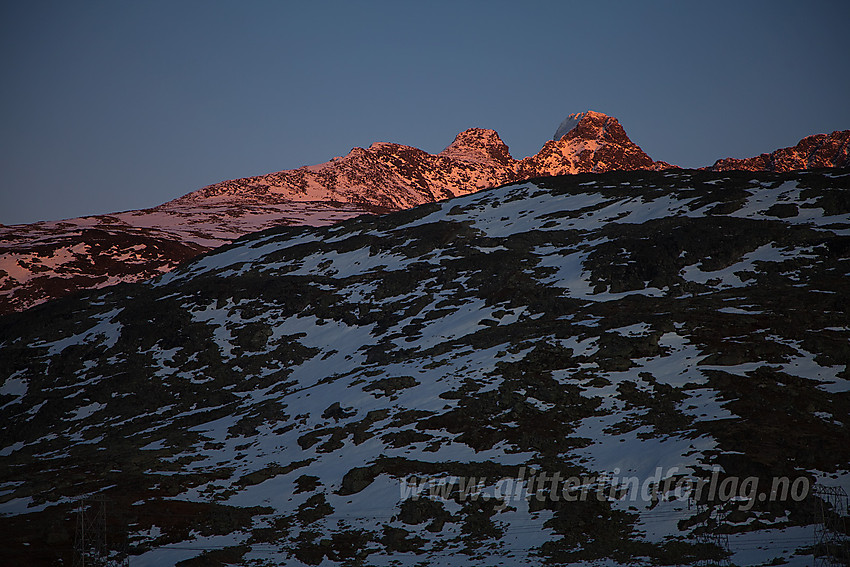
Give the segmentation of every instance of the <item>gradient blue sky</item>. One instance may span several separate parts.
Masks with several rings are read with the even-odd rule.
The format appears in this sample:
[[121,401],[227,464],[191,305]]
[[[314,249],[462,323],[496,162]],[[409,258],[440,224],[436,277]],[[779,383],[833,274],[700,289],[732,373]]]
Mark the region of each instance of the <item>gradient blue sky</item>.
[[287,2],[155,1],[57,2],[4,0],[0,6],[0,223],[12,224],[153,206],[211,183],[322,162],[375,141],[394,141],[438,153],[466,127],[495,128],[517,158],[536,153],[568,113],[592,109],[618,117],[632,139],[653,157],[687,167],[707,166],[722,157],[746,157],[790,145],[809,134],[850,128],[850,73],[848,68],[850,5],[848,1],[620,2],[432,2]]

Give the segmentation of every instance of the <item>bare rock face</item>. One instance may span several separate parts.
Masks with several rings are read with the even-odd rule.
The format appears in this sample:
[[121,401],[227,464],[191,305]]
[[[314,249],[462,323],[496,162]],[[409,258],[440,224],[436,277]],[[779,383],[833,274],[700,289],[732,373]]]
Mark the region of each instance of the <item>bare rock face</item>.
[[176,204],[199,203],[211,198],[275,198],[294,201],[349,203],[379,212],[403,209],[510,182],[514,179],[514,164],[507,147],[495,131],[474,128],[460,133],[452,144],[439,154],[433,155],[410,146],[384,142],[375,143],[368,148],[354,148],[348,154],[325,163],[248,178],[227,181],[204,188],[171,202]]
[[[662,162],[655,162],[638,146],[631,141],[617,119],[598,112],[588,112],[570,116],[561,125],[556,133],[556,137],[563,132],[562,137],[547,142],[537,155],[522,160],[519,169],[519,178],[526,178],[581,173],[598,173],[616,170],[654,170],[674,167]],[[572,123],[576,123],[572,128],[564,132]]]
[[490,129],[470,128],[458,134],[453,142],[438,155],[449,158],[465,161],[483,163],[493,165],[500,165],[509,169],[513,167],[515,161],[510,154],[508,146],[503,142],[496,131]]
[[817,134],[803,138],[796,146],[779,149],[771,153],[765,153],[758,156],[744,159],[727,158],[718,160],[715,164],[707,169],[714,171],[743,170],[750,171],[762,171],[785,172],[821,168],[840,168],[850,166],[850,130],[832,132],[831,134]]
[[598,112],[589,111],[573,115],[562,125],[574,122],[574,126],[560,139],[547,142],[537,155],[521,160],[512,157],[507,146],[493,129],[472,128],[458,134],[453,142],[439,154],[433,155],[413,147],[387,142],[376,143],[368,148],[355,148],[347,155],[322,164],[214,184],[164,205],[200,203],[212,198],[261,199],[275,198],[296,201],[348,203],[381,212],[402,209],[516,181],[538,177],[587,172],[602,172],[616,170],[661,169],[672,167],[668,164],[654,161],[630,140],[617,119]]

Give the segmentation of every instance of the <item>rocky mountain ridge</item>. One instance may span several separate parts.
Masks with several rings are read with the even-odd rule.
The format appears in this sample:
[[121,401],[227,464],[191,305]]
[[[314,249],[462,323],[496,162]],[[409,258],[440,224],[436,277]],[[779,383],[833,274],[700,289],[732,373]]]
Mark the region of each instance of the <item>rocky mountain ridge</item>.
[[327,225],[362,214],[381,214],[530,178],[570,173],[659,168],[668,165],[652,161],[626,134],[616,119],[590,111],[563,140],[548,142],[537,156],[515,161],[496,131],[476,128],[461,132],[447,148],[435,156],[413,147],[387,142],[374,143],[368,148],[355,148],[347,155],[316,165],[214,184],[151,209],[59,221],[0,227],[0,314],[26,308],[75,291],[146,279],[170,270],[183,261],[251,232],[279,225]]
[[732,170],[751,171],[764,171],[785,172],[821,168],[844,168],[850,166],[850,130],[835,131],[830,134],[818,134],[806,137],[801,140],[795,146],[783,148],[754,157],[742,159],[730,158],[720,159],[712,166],[706,169],[714,171],[728,171]]
[[[376,143],[368,148],[355,148],[347,155],[317,165],[217,183],[151,209],[24,225],[0,226],[0,314],[16,311],[77,291],[142,280],[166,272],[190,258],[249,233],[281,225],[321,226],[363,214],[382,214],[527,179],[576,173],[599,173],[618,170],[660,170],[675,167],[665,162],[652,160],[639,146],[632,142],[616,118],[590,111],[569,116],[537,154],[517,161],[495,131],[477,128],[462,131],[448,147],[435,156],[413,147],[387,142]],[[848,132],[807,137],[797,148],[748,160],[720,160],[714,169],[754,169],[779,170],[846,166]]]
[[616,170],[656,170],[674,167],[667,163],[654,161],[631,141],[617,119],[589,110],[561,139],[547,141],[538,154],[517,161],[511,156],[508,147],[494,130],[475,128],[461,132],[445,150],[435,156],[409,146],[384,142],[374,144],[367,149],[355,148],[347,155],[322,164],[215,184],[177,199],[175,203],[196,202],[215,197],[232,197],[277,195],[296,201],[340,202],[388,210],[399,210],[525,179],[577,173],[599,173]]

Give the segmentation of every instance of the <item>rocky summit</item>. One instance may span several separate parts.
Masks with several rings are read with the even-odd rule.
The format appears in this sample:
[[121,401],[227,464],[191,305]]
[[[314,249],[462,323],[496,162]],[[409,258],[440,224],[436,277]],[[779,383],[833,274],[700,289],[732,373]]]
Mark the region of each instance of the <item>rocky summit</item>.
[[744,170],[749,171],[771,171],[782,172],[818,168],[845,168],[850,166],[850,130],[832,132],[831,134],[819,134],[803,138],[797,145],[780,149],[754,157],[745,159],[727,158],[719,160],[708,169],[715,171]]
[[[67,565],[79,560],[150,565],[809,565],[839,560],[847,538],[840,529],[850,476],[850,318],[846,299],[850,269],[850,171],[828,170],[786,173],[668,170],[577,174],[508,184],[380,216],[363,216],[326,227],[277,227],[241,238],[153,280],[90,291],[0,318],[0,524],[4,564]],[[486,160],[487,150],[466,153]],[[494,140],[480,131],[470,138]]]
[[676,167],[664,162],[653,161],[641,148],[631,141],[617,119],[598,112],[589,111],[576,115],[572,115],[562,123],[555,135],[556,139],[547,142],[538,154],[523,160],[519,167],[519,178],[526,179],[539,177],[591,172],[596,173],[621,170],[661,170]]

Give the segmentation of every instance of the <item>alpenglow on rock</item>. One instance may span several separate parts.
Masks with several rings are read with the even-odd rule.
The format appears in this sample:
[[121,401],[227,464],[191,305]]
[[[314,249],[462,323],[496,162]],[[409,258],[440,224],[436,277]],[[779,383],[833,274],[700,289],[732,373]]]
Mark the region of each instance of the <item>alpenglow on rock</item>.
[[576,126],[585,115],[587,113],[573,113],[563,120],[556,131],[553,137],[553,140],[558,141]]
[[363,214],[382,214],[535,177],[586,172],[664,168],[668,165],[654,161],[629,139],[616,119],[594,111],[575,115],[577,122],[564,141],[548,141],[538,155],[516,161],[495,130],[476,128],[465,129],[440,154],[431,154],[410,146],[383,141],[317,165],[217,183],[151,209],[18,226],[0,227],[0,313],[23,310],[53,298],[84,289],[100,288],[120,282],[139,281],[173,269],[179,263],[249,233],[279,225],[326,225]]
[[[329,225],[363,214],[382,214],[531,178],[581,173],[668,169],[676,166],[654,160],[630,139],[617,119],[592,110],[569,115],[537,154],[517,161],[495,131],[476,127],[463,131],[440,154],[431,154],[410,146],[381,142],[320,164],[214,184],[154,208],[25,225],[0,226],[0,314],[27,309],[42,302],[82,290],[100,288],[122,282],[135,282],[167,272],[186,260],[252,232],[280,225]],[[788,171],[824,167],[846,167],[850,162],[850,130],[807,137],[794,147],[751,158],[719,160],[711,169]]]
[[552,176],[582,173],[600,173],[609,171],[658,170],[675,167],[665,162],[655,161],[630,139],[617,119],[596,111],[588,111],[583,113],[570,115],[562,124],[558,131],[566,130],[561,137],[546,142],[544,146],[536,155],[523,159],[519,165],[518,179],[529,179],[535,177]]
[[850,166],[850,130],[832,132],[831,134],[818,134],[806,137],[799,141],[797,145],[780,149],[754,157],[742,159],[728,158],[717,160],[713,166],[706,168],[715,171],[724,171],[737,170],[786,172],[799,170],[825,168],[845,168]]

